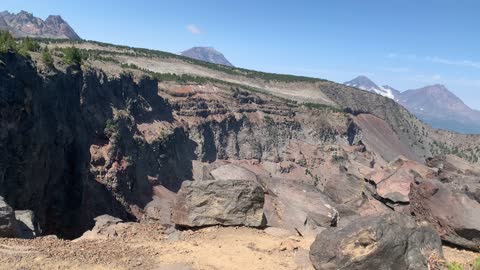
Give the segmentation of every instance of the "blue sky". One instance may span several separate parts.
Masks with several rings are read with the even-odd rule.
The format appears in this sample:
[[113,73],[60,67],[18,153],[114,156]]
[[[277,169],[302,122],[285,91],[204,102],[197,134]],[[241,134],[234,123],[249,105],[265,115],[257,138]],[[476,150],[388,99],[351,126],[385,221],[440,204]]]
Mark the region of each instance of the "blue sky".
[[299,1],[259,1],[245,0],[239,1],[187,0],[163,1],[131,0],[41,0],[2,0],[0,8],[14,12],[24,9],[44,19],[50,14],[61,14],[82,38],[126,45],[178,52],[193,46],[212,46],[222,52],[236,66],[272,72],[312,76],[342,82],[361,74],[367,75],[379,84],[388,84],[400,90],[417,88],[432,84],[444,84],[472,107],[480,110],[480,1],[470,0],[405,0],[375,1],[371,0]]

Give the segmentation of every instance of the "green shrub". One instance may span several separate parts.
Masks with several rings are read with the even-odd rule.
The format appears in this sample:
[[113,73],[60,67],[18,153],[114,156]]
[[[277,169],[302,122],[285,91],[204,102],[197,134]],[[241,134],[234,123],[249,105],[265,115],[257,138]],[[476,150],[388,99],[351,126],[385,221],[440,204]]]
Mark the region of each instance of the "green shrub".
[[461,264],[454,262],[452,263],[447,263],[447,269],[450,270],[464,270],[463,266]]
[[38,42],[29,37],[26,37],[26,38],[22,40],[21,47],[22,50],[34,52],[39,52],[40,50],[40,46]]
[[112,119],[108,119],[107,118],[106,123],[105,129],[113,133],[118,131],[119,127],[117,122]]
[[345,161],[345,157],[340,155],[334,154],[332,157],[332,162],[335,163],[340,163],[344,161]]
[[4,53],[10,51],[14,51],[16,52],[18,50],[17,45],[14,39],[11,34],[7,31],[0,31],[0,53]]
[[476,270],[480,270],[480,257],[478,257],[474,260],[473,269]]
[[323,104],[315,103],[302,103],[303,106],[311,110],[320,110],[332,112],[337,113],[343,113],[343,110],[340,109],[333,106]]
[[[302,159],[299,160],[298,159],[297,164],[303,167],[305,167],[307,165],[307,161],[306,160],[302,158]],[[307,169],[306,170],[306,174],[310,174],[311,175],[310,171]]]
[[141,68],[136,65],[132,63],[130,64],[126,63],[122,63],[121,66],[123,68],[127,68],[141,70]]
[[53,58],[49,50],[48,51],[48,47],[45,47],[43,51],[42,52],[42,60],[46,66],[47,65],[49,67],[53,67],[54,63],[53,62]]
[[64,62],[68,65],[79,65],[81,64],[83,59],[81,51],[78,48],[74,47],[68,47],[64,49],[63,50],[64,55],[63,58]]

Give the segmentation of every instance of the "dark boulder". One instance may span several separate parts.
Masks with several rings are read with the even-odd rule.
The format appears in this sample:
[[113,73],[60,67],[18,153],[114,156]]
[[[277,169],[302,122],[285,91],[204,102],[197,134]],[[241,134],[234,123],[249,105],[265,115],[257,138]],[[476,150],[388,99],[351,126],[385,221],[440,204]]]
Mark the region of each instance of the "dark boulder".
[[370,217],[357,219],[346,226],[338,229],[331,228],[319,234],[311,247],[310,258],[315,269],[319,270],[336,269],[361,270],[366,269],[401,270],[410,269],[414,270],[428,269],[428,257],[434,253],[443,258],[440,236],[432,228],[417,225],[411,217],[395,213],[377,217]]
[[264,225],[264,218],[263,209],[265,197],[262,187],[253,181],[245,180],[226,180],[222,181],[184,181],[177,195],[172,211],[172,221],[177,225],[189,227],[196,227],[214,225],[223,225],[230,226],[241,225],[255,227],[259,227]]

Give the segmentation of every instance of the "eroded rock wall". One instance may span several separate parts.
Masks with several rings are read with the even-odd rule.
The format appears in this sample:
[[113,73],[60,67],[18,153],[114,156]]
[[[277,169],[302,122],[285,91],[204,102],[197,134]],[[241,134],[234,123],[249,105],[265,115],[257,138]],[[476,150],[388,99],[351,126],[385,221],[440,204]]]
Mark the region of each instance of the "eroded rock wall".
[[[298,145],[348,144],[354,142],[356,134],[352,121],[344,114],[305,110],[295,105],[239,90],[226,87],[213,95],[180,95],[160,89],[157,81],[125,74],[113,78],[96,69],[69,68],[65,72],[57,71],[39,72],[33,63],[13,54],[3,54],[0,70],[0,194],[15,209],[32,209],[44,234],[56,234],[68,238],[75,237],[93,226],[93,218],[102,214],[109,214],[125,220],[140,220],[144,206],[152,200],[153,187],[161,185],[176,192],[184,180],[193,180],[193,161],[211,162],[220,159],[267,161],[277,163],[288,159],[306,167],[310,156],[302,154]],[[299,156],[296,160],[291,158],[292,154]],[[206,86],[207,90],[217,86]]]

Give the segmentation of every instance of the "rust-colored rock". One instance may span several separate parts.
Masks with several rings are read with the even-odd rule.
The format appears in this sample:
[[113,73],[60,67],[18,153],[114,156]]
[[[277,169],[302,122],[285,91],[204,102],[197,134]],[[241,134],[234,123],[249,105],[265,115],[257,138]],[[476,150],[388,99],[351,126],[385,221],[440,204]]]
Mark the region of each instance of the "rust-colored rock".
[[442,238],[445,241],[458,246],[478,251],[480,250],[480,205],[477,201],[470,198],[465,194],[448,189],[446,186],[435,180],[424,180],[412,184],[410,196],[410,212],[419,220],[428,222],[435,228]]

